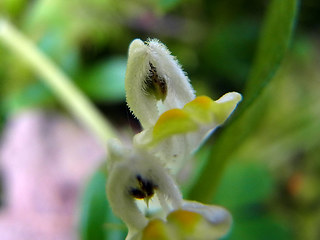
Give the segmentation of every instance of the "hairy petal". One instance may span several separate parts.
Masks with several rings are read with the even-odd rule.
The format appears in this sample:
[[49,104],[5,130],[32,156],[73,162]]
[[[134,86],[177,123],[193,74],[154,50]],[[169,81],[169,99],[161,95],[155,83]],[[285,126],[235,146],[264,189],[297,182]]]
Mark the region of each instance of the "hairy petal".
[[191,86],[188,78],[175,58],[170,53],[166,46],[155,39],[149,40],[145,43],[139,39],[135,39],[129,46],[128,60],[125,81],[127,103],[130,109],[139,120],[144,128],[148,128],[154,125],[161,113],[173,108],[182,108],[188,102],[195,98],[194,91]]

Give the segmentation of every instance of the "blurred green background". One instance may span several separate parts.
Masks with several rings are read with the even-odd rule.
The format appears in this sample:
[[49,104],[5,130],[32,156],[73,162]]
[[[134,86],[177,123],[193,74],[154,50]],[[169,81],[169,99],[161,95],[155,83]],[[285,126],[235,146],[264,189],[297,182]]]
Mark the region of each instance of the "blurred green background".
[[[137,132],[139,128],[137,121],[130,115],[125,102],[124,80],[128,45],[135,38],[157,38],[166,45],[177,58],[187,73],[198,95],[207,95],[215,99],[230,91],[244,92],[256,52],[266,10],[271,1],[225,0],[159,0],[155,1],[139,0],[135,1],[113,0],[54,0],[0,0],[0,15],[8,19],[29,38],[74,81],[81,91],[91,99],[102,113],[121,131]],[[212,203],[221,205],[229,209],[234,218],[233,228],[225,240],[278,239],[316,240],[320,238],[320,124],[320,27],[319,23],[320,1],[306,0],[300,3],[293,35],[289,47],[275,75],[250,106],[256,118],[246,122],[250,130],[228,157],[228,162],[222,169]],[[3,131],[9,118],[26,109],[43,109],[47,111],[65,111],[51,91],[26,64],[0,44],[0,126]],[[100,222],[119,223],[110,212],[103,192],[105,179],[101,172],[97,172],[88,184],[83,201],[80,229],[82,239],[123,239],[122,226],[97,228]],[[196,174],[201,174],[201,167],[210,152],[209,148],[225,131],[221,128],[196,155],[198,166]],[[193,183],[189,182],[184,187],[186,195]],[[240,134],[241,128],[233,135]],[[268,36],[271,40],[277,36]]]

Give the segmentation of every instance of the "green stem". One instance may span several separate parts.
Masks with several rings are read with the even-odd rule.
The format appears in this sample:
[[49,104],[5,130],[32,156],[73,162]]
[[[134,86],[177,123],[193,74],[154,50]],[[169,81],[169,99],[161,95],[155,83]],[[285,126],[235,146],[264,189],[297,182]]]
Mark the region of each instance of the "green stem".
[[14,52],[22,59],[36,72],[41,76],[43,81],[51,88],[61,102],[65,107],[89,129],[105,143],[109,139],[116,136],[114,129],[98,111],[90,101],[77,88],[67,76],[63,73],[41,52],[37,48],[32,42],[20,33],[17,29],[4,19],[0,19],[0,41],[6,46]]

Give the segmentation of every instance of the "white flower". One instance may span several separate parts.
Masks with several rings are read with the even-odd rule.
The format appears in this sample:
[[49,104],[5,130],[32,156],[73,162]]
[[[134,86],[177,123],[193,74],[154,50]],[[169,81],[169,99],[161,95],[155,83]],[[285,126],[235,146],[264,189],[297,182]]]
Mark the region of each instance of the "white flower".
[[[216,101],[206,96],[196,97],[188,79],[178,63],[165,46],[157,40],[149,40],[144,43],[137,38],[130,45],[125,83],[127,98],[127,103],[130,109],[139,120],[143,128],[142,132],[134,136],[132,149],[125,149],[118,141],[111,141],[109,145],[107,196],[114,213],[124,221],[128,227],[129,231],[127,239],[150,239],[148,234],[163,234],[156,226],[161,226],[168,239],[179,239],[183,234],[183,223],[179,219],[183,216],[187,216],[192,220],[193,228],[187,233],[186,237],[191,238],[198,236],[211,236],[218,238],[227,232],[231,224],[231,215],[224,208],[194,202],[184,201],[181,193],[171,174],[177,172],[204,140],[215,128],[223,123],[233,111],[241,98],[240,94],[233,92],[226,94]],[[149,200],[154,205],[158,207],[149,207]],[[146,204],[141,206],[140,200],[144,200]]]
[[[206,205],[196,202],[187,201],[183,200],[180,190],[173,179],[157,158],[141,150],[131,150],[123,148],[121,144],[116,140],[110,142],[108,146],[109,152],[109,175],[106,188],[109,203],[115,215],[116,215],[124,221],[128,228],[127,240],[153,239],[149,234],[159,234],[160,229],[154,228],[154,224],[162,224],[164,229],[168,229],[167,234],[168,239],[180,239],[180,231],[186,232],[188,237],[201,236],[203,240],[210,236],[210,239],[217,239],[227,233],[232,223],[232,218],[229,212],[222,207],[210,205]],[[186,227],[179,219],[187,217],[189,222]],[[139,199],[147,201],[147,205],[141,206],[138,203]],[[153,203],[153,207],[147,209],[149,199]],[[192,231],[187,232],[185,228],[190,228],[190,223],[192,223]]]
[[222,207],[202,204],[197,202],[189,201],[184,201],[182,207],[169,213],[164,221],[159,219],[155,219],[150,221],[143,231],[137,234],[138,238],[144,240],[163,239],[172,240],[170,239],[181,240],[187,239],[208,240],[217,240],[226,234],[229,230],[232,223],[232,218],[229,212]]
[[134,143],[137,148],[144,148],[160,158],[163,163],[175,173],[182,167],[185,162],[209,134],[226,120],[233,111],[242,97],[239,93],[231,92],[226,94],[216,101],[204,96],[196,97],[188,78],[183,71],[181,67],[166,47],[157,40],[149,40],[144,43],[141,40],[137,39],[130,44],[126,78],[126,85],[127,103],[132,112],[139,120],[144,130],[135,136]]
[[150,199],[154,200],[156,197],[165,215],[172,210],[182,206],[182,196],[179,189],[173,179],[160,163],[157,158],[142,150],[131,150],[123,148],[117,141],[113,141],[108,145],[109,153],[109,175],[106,189],[109,203],[114,213],[124,221],[128,227],[130,235],[143,229],[149,221],[144,212],[145,209],[140,209],[137,204],[137,200],[142,199],[148,203]]
[[130,109],[139,120],[143,128],[149,128],[153,126],[162,112],[175,108],[181,108],[187,103],[195,98],[194,91],[191,86],[187,77],[174,57],[170,55],[170,53],[166,46],[161,43],[157,40],[150,40],[144,43],[139,39],[135,39],[130,45],[129,50],[127,67],[125,80],[125,84],[127,103]]

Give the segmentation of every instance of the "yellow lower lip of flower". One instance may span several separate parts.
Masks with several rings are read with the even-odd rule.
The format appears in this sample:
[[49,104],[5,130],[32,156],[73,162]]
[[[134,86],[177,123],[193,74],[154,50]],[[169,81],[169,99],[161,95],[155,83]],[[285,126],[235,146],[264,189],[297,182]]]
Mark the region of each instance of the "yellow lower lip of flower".
[[[149,222],[147,226],[143,229],[142,234],[142,240],[181,240],[190,239],[209,240],[218,239],[227,233],[227,231],[230,227],[230,221],[228,221],[228,215],[226,215],[226,219],[220,223],[214,224],[210,222],[200,213],[186,210],[182,209],[178,209],[170,213],[167,217],[166,221],[158,219],[154,219]],[[205,206],[210,213],[210,206]],[[198,203],[197,206],[201,206]],[[205,207],[202,204],[201,207]]]
[[190,118],[189,114],[184,111],[180,109],[172,109],[168,111],[167,111],[160,116],[154,127],[153,132],[153,142],[158,142],[165,138],[169,137],[175,134],[180,134],[185,133],[190,131],[194,131],[198,129],[198,125]]
[[149,145],[154,145],[166,138],[170,137],[176,134],[182,134],[187,133],[198,130],[202,126],[208,126],[213,128],[223,123],[227,119],[241,99],[241,95],[235,92],[231,92],[224,95],[219,99],[215,101],[210,98],[206,96],[201,96],[197,97],[193,100],[188,103],[181,109],[172,109],[165,112],[161,115],[156,123],[153,128],[152,133],[152,139]]
[[155,219],[149,222],[149,223],[143,231],[142,238],[142,240],[170,240],[170,234],[166,225],[166,223],[159,219]]
[[169,223],[173,223],[183,230],[183,231],[187,231],[192,232],[201,219],[202,217],[200,214],[193,212],[180,209],[173,212],[168,215],[167,219]]
[[190,117],[194,119],[196,121],[202,123],[208,123],[213,121],[213,117],[212,110],[214,103],[214,101],[210,98],[206,96],[200,96],[198,97],[197,97],[192,101],[188,103],[184,106],[183,110],[188,113]]

